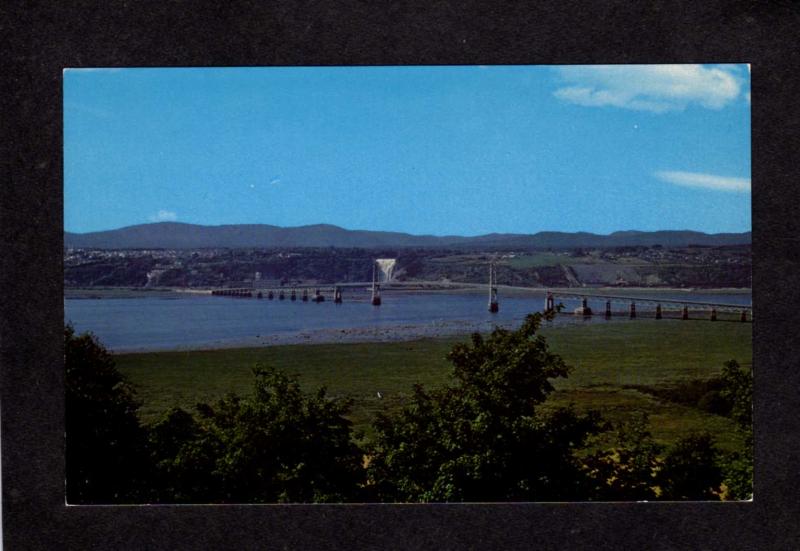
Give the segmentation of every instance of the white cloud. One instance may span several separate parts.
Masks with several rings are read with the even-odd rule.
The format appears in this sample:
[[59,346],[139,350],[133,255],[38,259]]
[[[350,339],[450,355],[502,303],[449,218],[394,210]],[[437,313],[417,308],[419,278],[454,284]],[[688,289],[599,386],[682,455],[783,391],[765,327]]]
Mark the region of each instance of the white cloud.
[[663,171],[654,173],[656,177],[661,180],[668,183],[681,186],[707,189],[719,191],[747,193],[751,192],[751,180],[747,178],[730,177],[699,173],[676,171]]
[[153,222],[173,221],[177,220],[177,216],[175,212],[171,211],[163,210],[159,210],[156,214],[150,217],[150,221]]
[[690,104],[697,104],[710,109],[720,109],[731,102],[739,95],[741,86],[739,79],[735,77],[733,68],[711,67],[688,65],[622,65],[574,66],[558,68],[558,72],[567,85],[555,91],[554,95],[561,100],[585,106],[608,106],[659,113],[684,109]]

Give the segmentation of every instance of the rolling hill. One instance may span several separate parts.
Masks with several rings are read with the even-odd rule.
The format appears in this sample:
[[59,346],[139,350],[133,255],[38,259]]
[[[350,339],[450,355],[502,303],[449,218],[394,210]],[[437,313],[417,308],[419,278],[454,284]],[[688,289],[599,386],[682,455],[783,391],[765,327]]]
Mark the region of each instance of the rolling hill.
[[172,222],[162,222],[125,227],[113,230],[85,233],[64,232],[64,246],[70,248],[123,249],[259,248],[321,247],[364,248],[440,248],[490,250],[558,249],[584,247],[652,246],[658,244],[667,247],[694,245],[717,246],[751,243],[751,232],[710,234],[692,231],[657,231],[653,232],[621,231],[603,235],[589,233],[541,232],[534,234],[491,234],[470,237],[455,236],[414,235],[405,233],[346,229],[332,225],[322,224],[294,227],[281,227],[263,224],[250,224],[209,226]]

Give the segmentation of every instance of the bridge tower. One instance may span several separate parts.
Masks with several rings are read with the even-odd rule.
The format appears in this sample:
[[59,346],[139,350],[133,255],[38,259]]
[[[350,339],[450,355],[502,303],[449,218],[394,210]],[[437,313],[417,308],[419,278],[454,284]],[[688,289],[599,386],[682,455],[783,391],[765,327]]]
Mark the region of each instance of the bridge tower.
[[376,263],[377,262],[373,261],[372,270],[372,286],[371,290],[372,294],[371,299],[371,304],[374,306],[380,306],[382,302],[380,294],[380,286],[377,282],[376,277]]
[[612,316],[611,305],[611,301],[607,299],[605,306],[605,318],[609,320]]
[[548,291],[546,294],[544,310],[545,314],[551,312],[555,310],[554,298],[551,292]]
[[339,286],[335,286],[334,293],[334,303],[337,304],[342,304],[342,292],[340,287]]
[[496,273],[495,268],[493,263],[490,263],[489,290],[489,303],[488,308],[489,312],[493,313],[497,313],[499,311],[499,307],[497,295],[496,280]]
[[662,309],[660,304],[657,304],[656,308],[655,317],[656,320],[662,319]]
[[630,317],[631,319],[635,319],[636,317],[636,307],[635,302],[631,302],[630,307]]

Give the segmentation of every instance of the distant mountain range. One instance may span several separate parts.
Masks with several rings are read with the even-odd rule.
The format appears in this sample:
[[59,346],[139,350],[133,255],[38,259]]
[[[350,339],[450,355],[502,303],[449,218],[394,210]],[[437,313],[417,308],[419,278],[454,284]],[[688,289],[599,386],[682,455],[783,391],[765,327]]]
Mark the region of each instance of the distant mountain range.
[[518,250],[551,248],[555,249],[661,245],[667,247],[694,245],[719,246],[751,243],[751,232],[709,234],[692,231],[657,231],[653,232],[621,231],[606,235],[589,233],[541,232],[534,234],[501,234],[495,233],[474,237],[418,235],[404,233],[345,229],[337,226],[322,224],[287,228],[261,224],[250,224],[209,226],[170,222],[162,222],[131,226],[113,230],[80,234],[64,232],[65,247],[76,248],[121,249],[262,248],[319,247],[368,248],[441,248],[483,250]]

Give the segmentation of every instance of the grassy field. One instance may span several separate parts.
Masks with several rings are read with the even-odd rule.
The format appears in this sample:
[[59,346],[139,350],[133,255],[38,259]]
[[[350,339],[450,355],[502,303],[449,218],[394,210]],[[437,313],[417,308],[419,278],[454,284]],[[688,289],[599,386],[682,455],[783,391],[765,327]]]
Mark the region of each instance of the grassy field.
[[[597,409],[610,421],[621,421],[640,411],[648,411],[656,440],[666,444],[695,430],[709,430],[723,449],[732,449],[739,444],[732,422],[725,418],[669,402],[660,401],[649,394],[625,387],[629,385],[668,385],[682,380],[707,378],[720,372],[724,361],[735,358],[743,366],[750,366],[752,356],[751,325],[742,323],[668,320],[639,320],[630,322],[599,323],[580,326],[545,327],[543,331],[554,351],[562,355],[574,368],[568,379],[556,381],[556,391],[548,402],[553,405],[573,404],[580,409]],[[144,404],[140,414],[144,421],[152,421],[174,404],[188,409],[198,402],[210,402],[228,392],[247,395],[252,386],[252,369],[256,364],[273,365],[297,376],[308,391],[324,385],[332,396],[353,398],[354,406],[351,418],[356,427],[370,437],[369,424],[376,412],[398,407],[409,394],[413,382],[435,387],[447,382],[450,366],[444,357],[457,339],[429,340],[394,343],[296,345],[207,351],[163,352],[116,355],[117,365],[136,387]]]

